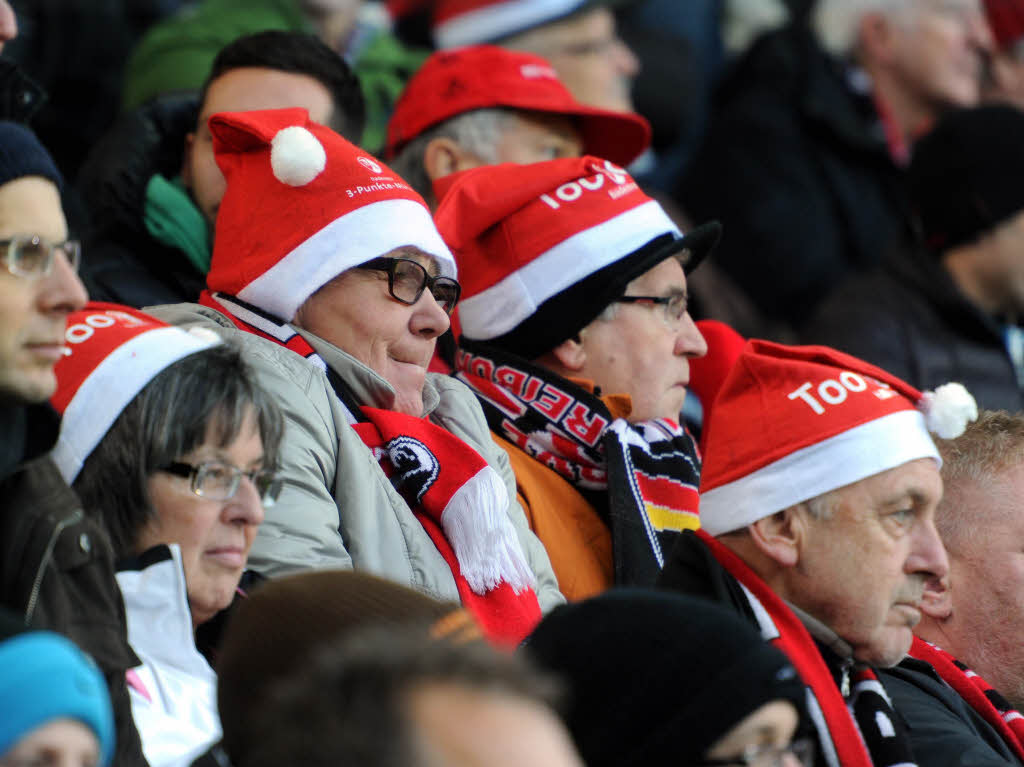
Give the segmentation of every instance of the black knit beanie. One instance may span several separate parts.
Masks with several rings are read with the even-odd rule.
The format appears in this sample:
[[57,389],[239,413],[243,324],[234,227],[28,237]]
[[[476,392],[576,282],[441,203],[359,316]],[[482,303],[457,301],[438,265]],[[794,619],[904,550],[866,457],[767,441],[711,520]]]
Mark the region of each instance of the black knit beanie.
[[8,121],[0,121],[0,185],[27,176],[41,176],[50,180],[61,190],[63,186],[63,180],[50,155],[31,130],[21,124]]
[[725,607],[703,599],[674,593],[623,589],[556,609],[543,619],[526,644],[526,650],[541,667],[561,675],[568,687],[569,701],[564,713],[566,722],[587,767],[656,767],[699,763],[710,746],[756,709],[773,700],[789,700],[803,717],[805,688],[785,655],[762,639],[755,627]]
[[907,176],[910,201],[916,212],[926,244],[935,251],[941,252],[972,241],[1024,209],[1024,186],[1019,182],[1024,172],[1024,113],[1011,105],[991,105],[954,111],[941,118],[930,132],[916,143]]

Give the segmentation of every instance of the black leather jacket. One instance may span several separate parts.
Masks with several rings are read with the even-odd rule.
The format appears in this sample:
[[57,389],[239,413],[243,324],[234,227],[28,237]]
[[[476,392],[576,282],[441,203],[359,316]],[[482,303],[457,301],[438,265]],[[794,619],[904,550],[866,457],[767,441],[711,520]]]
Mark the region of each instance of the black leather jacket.
[[107,680],[115,713],[117,745],[114,764],[118,767],[146,767],[140,741],[132,717],[124,672],[140,663],[127,641],[124,605],[114,576],[113,555],[107,536],[86,516],[79,501],[46,454],[54,442],[60,424],[56,414],[47,406],[0,408],[0,430],[4,442],[0,455],[0,604],[23,616],[26,625],[53,630],[70,638],[94,658]]

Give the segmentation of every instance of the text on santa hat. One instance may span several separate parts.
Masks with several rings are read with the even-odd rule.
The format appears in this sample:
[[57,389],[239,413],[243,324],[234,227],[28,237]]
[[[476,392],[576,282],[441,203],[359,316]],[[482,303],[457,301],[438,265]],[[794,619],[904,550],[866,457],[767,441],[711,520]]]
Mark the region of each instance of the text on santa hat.
[[358,186],[346,189],[346,193],[349,198],[368,193],[398,189],[410,189],[408,185],[397,181],[390,177],[380,177],[387,180],[376,181],[366,186]]
[[563,203],[571,203],[579,199],[587,192],[597,191],[605,187],[606,183],[610,184],[606,194],[612,199],[617,199],[637,189],[637,185],[623,169],[606,160],[602,165],[591,165],[596,172],[593,176],[585,176],[561,185],[554,192],[554,196],[547,194],[540,195],[540,199],[552,209],[557,210],[561,208]]
[[[147,324],[144,320],[127,313],[116,310],[106,310],[101,313],[87,315],[82,321],[71,325],[66,330],[65,335],[66,343],[75,345],[83,343],[92,337],[97,329],[112,327],[120,321],[122,327],[131,328],[143,326]],[[69,346],[65,346],[63,352],[64,356],[69,356],[73,353]]]
[[[869,384],[865,377],[851,371],[843,371],[838,375],[837,379],[825,379],[816,386],[817,399],[812,392],[813,384],[809,380],[787,395],[789,400],[803,400],[817,415],[825,414],[828,405],[837,405],[843,403],[851,393],[861,393],[869,390]],[[898,395],[888,385],[875,379],[870,379],[874,386],[870,393],[879,399],[887,399]]]

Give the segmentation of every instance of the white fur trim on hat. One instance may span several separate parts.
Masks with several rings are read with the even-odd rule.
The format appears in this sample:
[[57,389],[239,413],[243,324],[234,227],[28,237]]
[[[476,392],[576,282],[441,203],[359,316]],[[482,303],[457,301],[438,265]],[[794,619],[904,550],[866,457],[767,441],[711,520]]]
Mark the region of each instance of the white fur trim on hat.
[[58,441],[51,455],[66,482],[72,483],[80,471],[84,462],[130,402],[155,376],[177,361],[193,353],[221,344],[220,337],[188,332],[179,327],[161,327],[137,335],[116,348],[85,378],[64,412]]
[[584,4],[585,0],[505,0],[475,10],[454,16],[434,27],[433,34],[436,47],[442,49],[493,41],[497,39],[567,15]]
[[941,467],[941,459],[926,427],[924,416],[918,410],[902,410],[868,422],[796,451],[747,475],[701,494],[700,505],[701,526],[713,537],[738,529],[791,506],[919,458],[934,458]]
[[437,230],[427,209],[421,203],[404,199],[390,199],[362,206],[336,219],[304,241],[270,268],[239,291],[238,298],[287,321],[291,321],[304,301],[317,290],[342,272],[403,246],[415,246],[435,257],[443,275],[455,278],[456,272],[455,261]]
[[299,126],[289,126],[277,132],[271,142],[270,162],[274,176],[284,184],[295,187],[304,186],[317,177],[326,168],[326,152],[320,141],[306,128]]
[[459,316],[462,328],[467,337],[476,340],[489,340],[510,331],[538,310],[540,304],[597,271],[641,247],[658,236],[669,233],[682,237],[681,233],[657,202],[649,201],[626,211],[595,226],[577,233],[561,242],[489,288],[459,303]]

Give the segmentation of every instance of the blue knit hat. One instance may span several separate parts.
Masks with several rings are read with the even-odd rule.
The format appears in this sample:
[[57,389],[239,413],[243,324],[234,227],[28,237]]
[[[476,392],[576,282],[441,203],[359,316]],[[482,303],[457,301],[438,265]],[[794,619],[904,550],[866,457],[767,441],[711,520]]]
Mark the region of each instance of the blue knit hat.
[[101,766],[109,765],[113,756],[115,741],[113,716],[106,683],[93,661],[66,637],[47,631],[27,631],[0,642],[0,729],[0,757],[12,748],[21,738],[40,726],[60,717],[79,720],[94,732],[100,744]]
[[42,176],[52,181],[59,189],[63,189],[63,180],[61,175],[48,152],[31,130],[19,123],[7,121],[0,121],[0,185],[27,176]]

